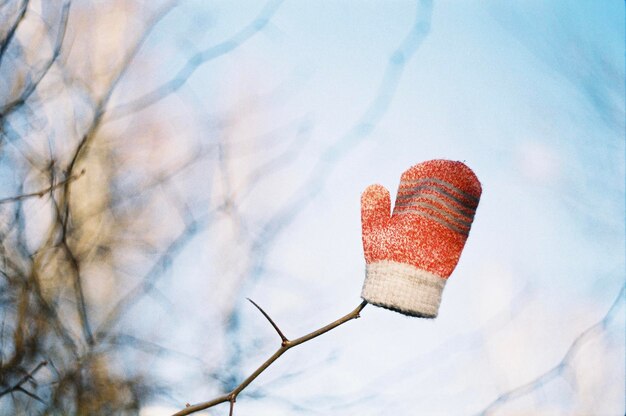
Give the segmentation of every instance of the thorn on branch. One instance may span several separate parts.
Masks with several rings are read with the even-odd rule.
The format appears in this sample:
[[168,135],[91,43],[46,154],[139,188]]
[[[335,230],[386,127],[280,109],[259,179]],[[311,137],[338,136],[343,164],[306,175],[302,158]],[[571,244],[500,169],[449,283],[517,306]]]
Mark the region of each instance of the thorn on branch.
[[289,342],[288,338],[284,335],[277,325],[269,316],[259,305],[249,298],[246,299],[251,302],[263,315],[266,318],[276,331],[280,337],[282,342],[282,346]]

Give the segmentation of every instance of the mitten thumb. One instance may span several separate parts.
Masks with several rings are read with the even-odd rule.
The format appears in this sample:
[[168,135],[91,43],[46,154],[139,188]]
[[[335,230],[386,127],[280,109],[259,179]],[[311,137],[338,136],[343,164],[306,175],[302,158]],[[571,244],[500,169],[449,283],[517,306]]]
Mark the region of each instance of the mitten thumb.
[[379,228],[385,225],[390,217],[391,204],[389,191],[384,186],[376,184],[377,185],[371,185],[366,188],[361,197],[361,210],[362,230],[364,235],[374,228]]

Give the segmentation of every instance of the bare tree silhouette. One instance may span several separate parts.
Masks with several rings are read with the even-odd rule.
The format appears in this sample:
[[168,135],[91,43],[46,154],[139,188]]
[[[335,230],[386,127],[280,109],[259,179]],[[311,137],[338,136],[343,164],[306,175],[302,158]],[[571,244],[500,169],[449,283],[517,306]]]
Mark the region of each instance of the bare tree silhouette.
[[250,22],[221,43],[199,47],[170,78],[159,80],[158,76],[137,95],[131,82],[142,82],[140,74],[152,73],[151,59],[160,59],[149,38],[176,9],[177,3],[168,1],[148,6],[135,2],[112,2],[106,5],[57,1],[38,5],[27,0],[2,4],[4,27],[0,52],[0,71],[5,82],[0,89],[1,150],[5,171],[0,208],[1,221],[2,323],[1,339],[0,408],[7,412],[98,414],[136,413],[148,397],[171,394],[170,381],[154,378],[147,367],[132,360],[139,355],[181,357],[180,353],[158,344],[157,340],[133,335],[143,325],[137,319],[142,302],[153,301],[167,309],[169,300],[158,288],[179,254],[201,233],[212,228],[216,239],[215,254],[221,260],[214,272],[223,276],[224,301],[216,307],[225,323],[224,334],[231,349],[225,366],[206,365],[207,374],[228,391],[243,381],[238,365],[245,351],[238,338],[241,303],[231,300],[245,282],[263,276],[267,251],[285,227],[320,192],[333,166],[370,132],[388,108],[404,66],[428,31],[430,2],[418,10],[416,22],[391,58],[377,94],[355,127],[326,149],[302,186],[283,202],[265,201],[267,215],[258,215],[259,189],[273,182],[272,176],[291,165],[302,152],[313,125],[307,115],[263,135],[241,135],[241,120],[258,111],[255,102],[216,115],[202,111],[189,116],[197,126],[185,137],[172,138],[157,105],[162,101],[186,93],[186,100],[195,100],[183,86],[201,66],[234,50],[263,30],[283,2],[269,1]]
[[[4,166],[2,193],[10,195],[0,199],[2,326],[0,333],[0,409],[5,413],[136,414],[146,399],[155,394],[168,394],[167,381],[148,378],[146,365],[134,362],[129,350],[156,356],[175,353],[146,338],[132,336],[133,329],[141,325],[131,311],[147,297],[163,301],[156,284],[170,269],[173,261],[198,233],[223,216],[239,221],[229,171],[231,141],[227,129],[237,124],[221,116],[208,141],[192,137],[171,139],[158,113],[133,114],[174,93],[201,64],[233,50],[261,30],[281,3],[270,2],[249,25],[230,39],[194,55],[176,76],[139,98],[133,98],[124,79],[151,70],[139,55],[150,49],[145,42],[177,6],[173,1],[146,6],[138,2],[111,2],[105,6],[61,1],[38,4],[27,1],[2,3],[3,29],[0,51],[0,71],[4,82],[0,89],[0,149]],[[261,154],[253,177],[238,178],[237,186],[251,187],[262,181],[272,169],[278,169],[289,160],[264,160]],[[222,176],[223,185],[188,186],[190,181],[197,183],[200,165],[211,178]],[[270,138],[269,150],[281,145],[289,133],[281,132]],[[243,139],[238,146],[258,145],[258,140]],[[102,29],[108,33],[113,44],[102,42]]]

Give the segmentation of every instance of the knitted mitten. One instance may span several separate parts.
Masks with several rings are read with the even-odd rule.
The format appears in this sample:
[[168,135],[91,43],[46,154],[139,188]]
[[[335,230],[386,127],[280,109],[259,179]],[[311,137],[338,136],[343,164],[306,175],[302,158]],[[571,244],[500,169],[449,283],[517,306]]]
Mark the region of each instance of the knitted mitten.
[[380,185],[371,185],[363,193],[361,199],[362,234],[366,265],[366,275],[361,298],[372,304],[400,312],[410,316],[433,318],[437,316],[443,290],[447,279],[455,268],[469,233],[481,193],[481,185],[474,173],[464,163],[446,160],[432,160],[413,166],[402,174],[393,214],[390,217],[390,195],[387,189]]

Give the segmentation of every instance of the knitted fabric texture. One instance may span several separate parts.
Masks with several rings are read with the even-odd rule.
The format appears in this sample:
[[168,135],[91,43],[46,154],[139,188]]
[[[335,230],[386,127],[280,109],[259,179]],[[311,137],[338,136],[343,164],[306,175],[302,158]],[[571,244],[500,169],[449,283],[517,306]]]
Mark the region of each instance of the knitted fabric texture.
[[447,160],[432,160],[413,166],[402,174],[393,214],[390,216],[391,205],[389,192],[382,185],[371,185],[364,191],[361,200],[362,233],[365,258],[367,266],[362,298],[372,304],[394,310],[410,316],[433,318],[437,316],[445,282],[456,266],[469,233],[482,190],[480,183],[474,173],[464,163]]

